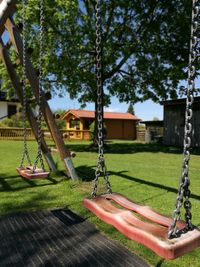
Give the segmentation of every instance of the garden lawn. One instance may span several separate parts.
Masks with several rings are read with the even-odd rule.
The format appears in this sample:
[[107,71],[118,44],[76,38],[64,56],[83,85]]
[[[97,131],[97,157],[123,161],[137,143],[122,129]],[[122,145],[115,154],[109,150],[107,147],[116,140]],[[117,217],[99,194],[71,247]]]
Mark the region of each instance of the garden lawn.
[[[74,182],[70,180],[62,173],[52,173],[49,179],[44,180],[30,181],[24,180],[18,176],[15,170],[21,159],[22,142],[16,141],[1,141],[0,142],[0,215],[3,216],[7,214],[25,210],[48,209],[59,207],[66,207],[72,209],[91,221],[106,235],[122,243],[149,262],[152,266],[173,267],[177,266],[188,267],[200,267],[200,248],[184,256],[172,261],[165,261],[143,246],[126,238],[111,226],[102,222],[82,206],[82,202],[83,198],[89,195],[92,187],[92,180],[94,177],[95,167],[97,160],[97,154],[96,149],[90,147],[88,142],[68,142],[67,145],[71,150],[76,152],[77,156],[73,161],[77,171],[83,182]],[[113,186],[113,190],[121,193],[141,204],[150,206],[161,213],[171,216],[174,206],[181,168],[182,155],[180,149],[166,147],[162,147],[158,145],[148,145],[125,141],[106,142],[105,155],[106,162],[110,175],[110,181]],[[193,223],[200,227],[200,188],[199,167],[200,157],[197,150],[191,157],[191,162],[190,171],[193,212]],[[32,157],[36,154],[36,142],[28,142]],[[64,168],[57,154],[53,155],[59,170],[63,172]],[[104,190],[100,182],[100,191]]]

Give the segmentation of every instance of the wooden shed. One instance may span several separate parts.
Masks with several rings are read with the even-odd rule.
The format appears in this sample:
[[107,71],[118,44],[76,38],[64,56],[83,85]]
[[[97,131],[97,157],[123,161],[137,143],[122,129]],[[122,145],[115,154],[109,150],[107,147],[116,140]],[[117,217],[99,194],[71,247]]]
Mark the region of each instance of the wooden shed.
[[[104,112],[104,122],[106,126],[107,132],[106,139],[114,139],[135,140],[136,138],[136,124],[141,120],[137,117],[129,113],[108,112]],[[95,111],[81,110],[71,109],[64,114],[63,119],[66,120],[66,130],[70,131],[72,135],[76,136],[76,139],[88,139],[91,137],[86,134],[89,130],[90,124],[94,121],[95,117]]]
[[[179,146],[183,146],[184,129],[185,121],[185,119],[186,99],[180,99],[176,100],[172,100],[164,101],[162,103],[164,107],[164,127],[163,144],[166,145]],[[200,97],[196,97],[194,98],[193,109],[193,120],[192,118],[193,127],[192,146],[195,147],[200,147]]]

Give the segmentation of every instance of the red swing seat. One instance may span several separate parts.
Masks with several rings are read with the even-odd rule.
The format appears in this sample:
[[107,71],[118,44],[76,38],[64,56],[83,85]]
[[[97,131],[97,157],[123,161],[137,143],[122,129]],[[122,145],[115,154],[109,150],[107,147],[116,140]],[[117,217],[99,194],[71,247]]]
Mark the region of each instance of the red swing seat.
[[19,175],[26,179],[32,180],[33,179],[43,179],[48,178],[49,174],[49,172],[47,172],[41,169],[37,168],[36,168],[33,173],[33,166],[28,166],[24,167],[19,167],[16,169]]
[[[162,257],[166,259],[174,259],[186,253],[187,253],[200,246],[200,231],[197,227],[190,231],[183,233],[178,238],[168,239],[168,229],[172,222],[172,218],[164,216],[154,211],[150,207],[139,205],[120,194],[116,193],[106,194],[98,196],[92,199],[84,199],[83,204],[88,209],[103,221],[114,226],[119,231],[129,238],[142,244],[149,248]],[[184,229],[186,225],[184,221],[177,221],[177,228],[180,230]],[[123,208],[118,208],[114,203],[119,205]],[[146,219],[145,220],[141,220],[141,216]]]

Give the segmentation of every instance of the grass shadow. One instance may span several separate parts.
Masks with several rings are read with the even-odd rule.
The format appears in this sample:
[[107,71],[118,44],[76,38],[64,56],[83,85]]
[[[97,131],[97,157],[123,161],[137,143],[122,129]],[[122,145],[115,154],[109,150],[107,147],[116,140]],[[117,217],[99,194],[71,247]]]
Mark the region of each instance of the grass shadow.
[[[127,172],[125,171],[122,171],[118,172],[110,172],[110,175],[120,176],[120,177],[136,182],[136,183],[148,185],[148,186],[161,189],[174,193],[177,193],[177,188],[170,187],[162,184],[152,182],[142,179],[134,177],[129,176],[123,173]],[[191,198],[193,198],[197,200],[200,200],[200,196],[195,194],[191,194]]]
[[[159,153],[157,152],[167,153],[178,154],[182,154],[183,149],[180,147],[165,146],[161,144],[156,144],[154,143],[150,144],[131,142],[111,142],[113,141],[108,142],[106,141],[104,149],[107,154],[131,154],[144,152]],[[66,145],[71,151],[80,152],[88,152],[92,153],[92,152],[96,153],[98,152],[98,148],[87,143],[78,143],[72,144],[74,143],[70,143]],[[195,155],[200,155],[200,150],[199,148],[195,148],[193,149],[192,149],[191,153]]]
[[81,176],[82,181],[88,182],[92,181],[95,177],[95,171],[94,167],[96,166],[91,166],[84,165],[77,167],[76,170],[79,176],[80,178]]
[[[124,171],[117,172],[111,171],[109,173],[110,176],[115,175],[113,176],[118,176],[128,180],[133,181],[139,184],[142,184],[147,185],[151,187],[162,189],[176,194],[178,190],[177,189],[163,184],[155,183],[150,181],[135,177],[130,176],[124,173],[128,172],[124,170]],[[95,166],[91,166],[83,165],[84,166],[80,166],[77,168],[76,169],[83,181],[88,182],[92,182],[95,177],[95,170],[92,168]],[[200,200],[200,196],[195,194],[191,194],[191,198],[198,200]]]
[[[59,183],[57,180],[51,177],[49,177],[45,180],[49,182],[47,182],[42,184],[38,184],[36,181],[23,178],[18,175],[14,175],[10,176],[7,174],[2,173],[1,175],[0,173],[0,192],[13,191],[18,191],[31,187],[43,187],[51,185],[55,185]],[[22,186],[19,184],[23,184]],[[42,180],[44,180],[43,178]]]
[[162,265],[165,261],[164,259],[161,259],[156,265],[155,267],[161,267]]

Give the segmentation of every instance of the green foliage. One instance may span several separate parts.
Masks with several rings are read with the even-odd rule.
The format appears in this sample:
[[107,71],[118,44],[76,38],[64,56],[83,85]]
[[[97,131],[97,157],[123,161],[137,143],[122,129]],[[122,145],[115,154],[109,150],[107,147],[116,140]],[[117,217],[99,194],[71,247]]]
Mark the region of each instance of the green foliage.
[[94,140],[95,134],[95,122],[94,122],[92,123],[91,123],[89,127],[91,139]]
[[41,123],[41,128],[43,129],[47,129],[47,127],[48,129],[47,124],[45,120],[42,120]]
[[66,110],[62,109],[55,109],[57,110],[53,110],[53,113],[55,116],[58,115],[60,116],[60,119],[66,112]]
[[0,123],[0,127],[3,127],[1,128],[5,127],[5,125],[1,120]]
[[[23,117],[22,113],[18,113],[14,115],[10,118],[7,118],[1,121],[0,123],[0,127],[11,127],[24,128]],[[56,123],[58,127],[59,130],[65,129],[66,123],[65,121],[60,119],[56,119]],[[44,119],[43,121],[42,119],[41,123],[42,129],[47,129],[48,127]],[[30,126],[30,125],[27,119],[26,122],[26,127],[29,128]]]
[[[182,0],[178,1],[153,1],[123,0],[117,1],[107,0],[102,2],[103,47],[103,80],[107,90],[105,97],[105,104],[109,102],[110,96],[117,96],[120,101],[135,102],[150,99],[154,101],[177,97],[177,89],[179,82],[187,77],[186,70],[188,59],[190,28],[191,1]],[[95,61],[95,1],[62,0],[45,0],[45,38],[44,42],[45,56],[44,61],[45,87],[47,91],[58,92],[61,96],[63,91],[67,90],[71,98],[77,98],[83,106],[87,102],[96,100]],[[38,0],[29,0],[27,19],[28,27],[27,31],[29,35],[27,39],[28,45],[34,49],[31,58],[35,67],[38,68],[39,42],[38,28],[39,22],[39,15]],[[13,88],[10,84],[4,68],[1,63],[0,68],[0,78],[4,82],[3,88]],[[21,22],[21,4],[18,4],[19,12],[16,19]],[[12,59],[16,59],[16,54],[11,52]]]
[[134,108],[133,103],[130,103],[128,108],[127,113],[129,113],[133,115],[135,115],[135,111]]
[[66,121],[59,119],[56,120],[56,124],[58,127],[58,129],[62,130],[66,128]]
[[[65,129],[66,123],[65,121],[60,119],[56,119],[55,121],[57,126],[58,126],[58,129],[61,130]],[[48,129],[48,128],[47,124],[45,120],[42,120],[41,125],[43,130],[44,129]]]
[[[23,117],[22,113],[18,113],[14,115],[10,118],[5,119],[1,121],[1,127],[12,127],[23,128],[24,124],[23,121]],[[30,127],[30,125],[28,121],[26,119],[26,127]]]
[[66,128],[66,121],[64,120],[62,120],[63,115],[66,113],[66,110],[62,109],[56,109],[58,110],[54,110],[53,112],[57,126],[58,126],[58,129],[62,130]]

